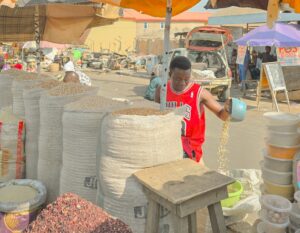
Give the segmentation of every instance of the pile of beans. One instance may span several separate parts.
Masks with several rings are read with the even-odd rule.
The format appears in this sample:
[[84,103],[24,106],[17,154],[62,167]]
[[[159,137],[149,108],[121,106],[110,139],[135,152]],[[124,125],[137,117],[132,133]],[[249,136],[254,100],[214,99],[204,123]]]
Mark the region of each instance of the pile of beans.
[[141,116],[158,115],[165,115],[171,112],[167,110],[165,111],[161,111],[156,109],[146,108],[129,108],[131,109],[127,109],[116,111],[112,114],[117,115],[136,115]]
[[90,90],[93,90],[93,88],[79,84],[73,83],[64,83],[52,89],[48,92],[50,96],[64,96],[75,95],[86,92]]
[[61,84],[62,83],[56,80],[45,80],[31,87],[32,88],[38,88],[47,89],[51,89]]
[[114,219],[100,208],[74,194],[70,193],[66,193],[58,198],[56,201],[46,207],[38,216],[36,220],[29,225],[25,231],[25,233],[39,233],[43,232],[54,233],[124,233],[133,233],[126,224],[117,219]]

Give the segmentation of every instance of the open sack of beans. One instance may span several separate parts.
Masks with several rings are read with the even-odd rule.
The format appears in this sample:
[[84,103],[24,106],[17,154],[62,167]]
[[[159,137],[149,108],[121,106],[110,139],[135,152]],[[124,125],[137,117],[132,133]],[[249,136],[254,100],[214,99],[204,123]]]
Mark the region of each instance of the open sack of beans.
[[87,87],[80,84],[70,83],[62,84],[50,90],[43,94],[40,100],[40,124],[39,145],[38,152],[39,150],[38,163],[38,179],[44,183],[47,189],[47,203],[54,201],[59,194],[60,178],[60,174],[62,162],[63,143],[62,142],[63,127],[62,120],[64,106],[85,96],[96,95],[98,91],[98,88]]
[[51,89],[61,84],[61,82],[55,80],[47,79],[49,80],[44,80],[37,84],[24,88],[23,95],[25,107],[26,133],[25,149],[26,159],[26,178],[31,179],[37,179],[37,174],[38,152],[38,143],[40,123],[40,108],[39,103],[41,95]]
[[[182,116],[177,115],[173,112],[166,111],[162,112],[160,110],[152,108],[136,108],[134,107],[113,112],[107,115],[103,120],[101,126],[101,133],[97,156],[98,161],[97,166],[99,180],[98,195],[98,204],[107,212],[119,218],[131,227],[134,233],[144,232],[146,219],[147,207],[147,199],[141,187],[132,174],[141,169],[181,159],[183,155],[181,140],[181,124]],[[168,210],[165,209],[161,211],[160,228],[160,232],[173,233],[170,214]]]
[[129,227],[124,223],[118,219],[114,218],[98,207],[76,195],[71,193],[67,193],[57,198],[56,201],[50,204],[40,213],[35,221],[31,223],[24,233],[40,233],[42,232],[63,233],[132,233]]

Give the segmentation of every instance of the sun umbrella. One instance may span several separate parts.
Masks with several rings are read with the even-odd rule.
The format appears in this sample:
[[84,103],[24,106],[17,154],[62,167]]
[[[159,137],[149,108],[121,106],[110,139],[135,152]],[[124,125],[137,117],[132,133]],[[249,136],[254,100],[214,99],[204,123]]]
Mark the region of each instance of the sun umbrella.
[[264,46],[287,47],[300,47],[300,29],[299,25],[294,25],[282,23],[276,23],[273,28],[269,28],[265,25],[257,28],[251,31],[245,35],[241,38],[235,41],[237,45],[250,46]]

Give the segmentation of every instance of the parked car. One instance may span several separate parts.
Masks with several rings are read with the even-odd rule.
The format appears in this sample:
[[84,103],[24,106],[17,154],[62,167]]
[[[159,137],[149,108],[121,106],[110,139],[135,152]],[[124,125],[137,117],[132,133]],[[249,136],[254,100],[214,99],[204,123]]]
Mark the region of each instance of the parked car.
[[168,63],[170,63],[173,58],[177,56],[184,56],[189,58],[192,63],[192,76],[194,81],[200,84],[204,87],[210,90],[213,94],[217,94],[219,100],[224,101],[230,96],[230,90],[232,79],[232,74],[227,61],[225,47],[232,39],[232,35],[228,29],[217,27],[210,27],[198,27],[192,30],[187,36],[185,48],[172,49],[167,56]]

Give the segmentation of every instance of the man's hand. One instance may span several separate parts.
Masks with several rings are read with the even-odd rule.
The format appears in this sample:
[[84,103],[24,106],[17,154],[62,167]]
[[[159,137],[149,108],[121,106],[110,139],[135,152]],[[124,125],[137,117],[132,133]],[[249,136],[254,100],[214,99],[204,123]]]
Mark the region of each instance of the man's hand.
[[230,114],[232,113],[232,99],[230,98],[226,100],[224,106],[224,110]]

